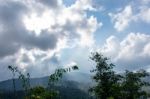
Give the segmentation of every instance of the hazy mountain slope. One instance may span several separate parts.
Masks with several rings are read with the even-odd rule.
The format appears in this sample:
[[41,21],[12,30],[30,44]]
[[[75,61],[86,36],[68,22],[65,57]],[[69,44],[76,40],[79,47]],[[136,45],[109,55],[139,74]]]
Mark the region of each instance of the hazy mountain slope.
[[[64,76],[56,85],[55,88],[56,89],[60,92],[61,99],[88,99],[89,97],[88,93],[87,93],[89,86],[93,85],[90,82],[89,84],[90,80],[89,78],[88,80],[88,75],[84,74],[81,74],[83,73],[77,75],[74,73],[70,75],[67,74],[65,75]],[[14,99],[13,89],[12,80],[8,80],[0,82],[0,92],[2,92],[2,96],[3,98],[1,99]],[[40,85],[41,86],[42,86],[46,87],[48,82],[48,75],[47,77],[37,78],[32,78],[30,81],[32,87]],[[23,99],[20,97],[23,97],[23,91],[18,91],[23,89],[22,88],[21,81],[17,79],[15,79],[16,85],[16,89],[18,90],[17,94],[19,98],[19,99]],[[78,80],[78,75],[81,78],[79,79]],[[83,78],[85,79],[82,79]]]
[[[77,88],[81,89],[85,91],[89,89],[88,88],[92,85],[92,80],[90,79],[90,75],[82,73],[71,73],[69,74],[65,74],[63,78],[57,83],[57,86],[61,86],[68,87],[68,86],[72,88]],[[48,81],[48,75],[47,77],[35,78],[31,78],[30,81],[31,87],[37,86],[39,85],[45,87],[47,87]],[[10,80],[8,80],[0,82],[0,90],[9,91],[13,91],[13,82],[11,78]],[[22,84],[20,80],[19,79],[15,79],[16,89],[18,90],[22,90]]]

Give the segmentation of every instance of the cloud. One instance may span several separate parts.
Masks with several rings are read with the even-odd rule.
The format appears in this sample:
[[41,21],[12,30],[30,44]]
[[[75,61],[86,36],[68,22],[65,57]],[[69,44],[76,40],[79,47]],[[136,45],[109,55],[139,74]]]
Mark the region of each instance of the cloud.
[[150,8],[146,7],[142,7],[139,14],[137,16],[137,21],[139,19],[147,23],[150,23]]
[[[20,31],[20,28],[21,30],[23,24],[20,21],[22,17],[22,16],[27,10],[25,6],[21,3],[13,2],[8,2],[6,5],[5,2],[3,6],[1,3],[0,8],[0,21],[2,29],[0,32],[0,46],[1,48],[0,53],[0,57],[3,57],[8,55],[12,55],[16,52],[17,52],[20,46],[16,41],[17,38],[18,40],[19,33],[16,32],[18,31],[23,32],[25,31]],[[10,6],[7,5],[11,4],[10,5]]]
[[110,16],[111,20],[114,25],[113,27],[119,32],[123,31],[127,28],[134,22],[136,24],[140,23],[141,22],[148,23],[149,25],[150,21],[150,13],[149,0],[140,0],[139,3],[135,2],[133,2],[129,5],[128,5],[123,8],[121,8],[121,10],[111,13],[107,14]]
[[132,19],[132,7],[129,5],[127,6],[123,9],[123,11],[116,13],[118,14],[114,13],[116,14],[110,13],[109,14],[109,15],[111,18],[114,23],[115,21],[114,25],[114,28],[118,30],[116,31],[123,31],[126,27],[127,29],[127,27]]
[[[95,43],[94,38],[94,32],[103,24],[100,22],[98,23],[97,19],[93,16],[88,16],[86,11],[95,11],[92,5],[92,0],[78,0],[70,6],[65,6],[62,1],[58,0],[38,0],[37,2],[33,1],[24,0],[20,1],[14,0],[11,1],[7,0],[1,2],[0,7],[0,56],[1,62],[0,60],[0,65],[4,65],[1,67],[6,69],[8,65],[15,65],[19,67],[22,71],[27,72],[32,72],[34,76],[44,75],[49,74],[50,71],[56,68],[55,64],[56,65],[59,64],[60,53],[63,49],[75,47],[79,46],[86,47],[91,47]],[[53,68],[49,65],[54,65]],[[42,70],[45,71],[43,75]],[[34,69],[36,69],[34,73]],[[0,71],[0,75],[2,75],[1,73]]]
[[128,69],[131,70],[135,70],[140,68],[144,68],[146,69],[149,64],[150,66],[150,60],[149,62],[150,56],[150,52],[148,51],[150,47],[150,35],[148,35],[141,33],[129,33],[126,37],[121,40],[115,36],[111,36],[107,39],[105,44],[104,45],[100,50],[103,54],[109,57],[117,64],[117,68],[120,70]]
[[[66,7],[60,4],[61,8],[53,11],[52,9],[45,10],[42,15],[38,15],[38,13],[36,12],[32,12],[32,14],[28,16],[25,16],[24,22],[27,29],[36,33],[36,35],[39,35],[43,29],[49,29],[47,30],[51,33],[54,33],[60,35],[66,35],[71,42],[75,40],[76,41],[81,41],[82,46],[92,45],[94,41],[93,40],[93,34],[99,26],[101,26],[102,23],[98,23],[96,18],[92,16],[88,17],[86,13],[86,10],[92,10],[95,8],[92,8],[91,4],[91,0],[77,0],[74,4],[69,7]],[[79,42],[78,46],[80,44]],[[57,12],[59,13],[54,13]],[[49,20],[48,22],[46,21]],[[84,42],[87,41],[89,42]]]
[[150,2],[150,0],[140,0],[142,3],[147,4]]
[[55,8],[55,9],[61,5],[62,4],[62,0],[36,0],[38,1],[35,0],[36,3],[37,1],[42,4],[43,4],[44,7],[45,5],[51,8]]
[[27,35],[26,38],[22,39],[22,45],[23,43],[25,47],[26,46],[29,48],[38,48],[42,50],[55,49],[59,36],[60,35],[52,34],[48,34],[50,33],[46,30],[44,31],[42,31],[40,35],[36,36],[37,35]]
[[120,50],[120,43],[117,37],[113,36],[110,36],[110,37],[106,39],[106,42],[103,46],[101,50],[103,51],[101,52],[105,54],[108,53],[106,54],[112,57],[116,57],[116,56],[118,53],[117,49],[118,50]]

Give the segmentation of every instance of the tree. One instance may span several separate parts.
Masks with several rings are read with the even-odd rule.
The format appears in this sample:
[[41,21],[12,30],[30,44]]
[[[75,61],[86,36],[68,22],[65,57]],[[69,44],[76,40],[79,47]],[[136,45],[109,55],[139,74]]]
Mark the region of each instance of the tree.
[[17,67],[13,66],[8,66],[8,69],[12,71],[13,75],[13,83],[14,89],[14,93],[16,96],[15,92],[16,93],[15,83],[15,79],[14,78],[17,72],[19,76],[19,80],[20,79],[22,83],[22,87],[24,88],[25,95],[26,97],[29,92],[30,88],[30,75],[28,72],[27,75],[24,75]]
[[25,96],[29,95],[30,94],[29,90],[30,92],[30,74],[28,72],[27,75],[25,75],[20,71],[19,70],[17,71],[19,74],[19,78],[22,82],[22,86],[24,90],[25,94]]
[[61,79],[64,73],[69,72],[72,70],[78,70],[78,66],[76,65],[72,66],[71,66],[67,68],[64,68],[56,69],[54,73],[49,76],[49,80],[48,85],[51,85],[52,83],[52,85],[56,83],[59,79]]
[[64,73],[69,72],[72,70],[78,70],[78,66],[74,65],[76,66],[72,66],[67,68],[56,69],[54,73],[49,76],[48,89],[45,88],[41,86],[37,86],[33,88],[31,88],[30,95],[31,95],[30,98],[29,97],[29,96],[25,98],[29,99],[28,98],[30,99],[55,99],[59,97],[59,92],[57,90],[53,89],[55,82],[56,84],[58,80],[59,81],[62,77]]
[[13,84],[14,94],[15,98],[17,98],[16,91],[15,76],[15,74],[17,67],[8,66],[8,68],[12,73],[12,78]]
[[94,74],[93,78],[96,82],[96,85],[90,90],[96,95],[98,99],[138,99],[142,98],[142,99],[148,96],[146,92],[142,88],[146,86],[150,86],[150,83],[145,81],[144,78],[150,75],[144,70],[140,70],[135,72],[127,71],[122,76],[115,73],[113,70],[114,65],[111,63],[110,63],[108,58],[96,52],[97,53],[93,53],[91,58],[96,64],[96,69],[92,70],[92,72],[95,72],[95,76]]
[[22,82],[22,87],[24,88],[25,96],[26,99],[53,99],[53,98],[58,96],[58,91],[55,90],[51,87],[60,79],[61,79],[64,73],[69,72],[72,70],[78,70],[78,66],[74,65],[75,66],[71,66],[67,68],[64,68],[56,69],[54,73],[49,76],[48,89],[48,90],[40,86],[38,86],[34,88],[30,88],[30,75],[28,72],[27,75],[25,75],[16,67],[12,66],[8,66],[8,69],[12,71],[13,76],[13,80],[14,94],[16,95],[15,79],[14,78],[16,74],[17,73],[19,77],[19,78]]
[[96,86],[95,86],[89,90],[91,91],[98,97],[96,98],[102,99],[106,99],[111,98],[111,97],[116,99],[116,98],[118,99],[120,95],[119,96],[120,92],[120,86],[121,86],[120,82],[121,76],[116,74],[113,70],[113,68],[115,65],[111,63],[110,64],[108,60],[110,60],[106,57],[105,57],[97,52],[96,53],[92,53],[92,57],[89,58],[94,61],[96,64],[96,69],[95,69],[90,72],[95,72],[95,76],[94,74],[93,78],[96,82]]
[[56,99],[58,95],[58,91],[49,91],[43,87],[41,86],[37,86],[33,88],[31,88],[31,95],[29,98],[29,96],[25,98],[28,99]]
[[125,74],[122,84],[122,89],[123,87],[122,92],[123,94],[125,99],[136,99],[142,97],[146,97],[147,95],[145,91],[143,90],[142,89],[143,86],[149,86],[150,84],[150,83],[147,82],[142,79],[142,78],[146,78],[145,77],[150,75],[144,70],[140,70],[136,72],[134,72],[126,71]]
[[[79,69],[77,65],[73,65],[75,66],[71,66],[67,68],[56,69],[54,73],[49,76],[48,86],[48,90],[51,92],[55,92],[54,93],[57,91],[54,89],[53,88],[54,86],[58,81],[59,80],[63,77],[63,74],[71,71],[72,70],[78,70]],[[55,94],[55,95],[56,95],[57,94]]]

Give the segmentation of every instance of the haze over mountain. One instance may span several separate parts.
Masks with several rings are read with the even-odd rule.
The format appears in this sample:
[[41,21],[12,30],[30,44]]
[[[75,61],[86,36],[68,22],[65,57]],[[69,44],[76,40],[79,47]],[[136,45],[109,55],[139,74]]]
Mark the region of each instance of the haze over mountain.
[[[79,74],[73,73],[71,75],[69,74],[65,74],[61,80],[60,78],[60,80],[57,84],[56,82],[56,86],[61,86],[74,88],[79,89],[83,91],[86,91],[87,92],[90,86],[91,87],[94,83],[93,81],[92,83],[91,77],[90,79],[91,75],[83,73],[77,73]],[[46,77],[36,78],[31,78],[30,83],[32,88],[33,87],[38,86],[42,86],[46,88],[48,85],[48,78],[49,78],[47,75]],[[0,83],[0,90],[3,91],[13,91],[13,83],[12,79],[8,79],[10,80],[2,81]],[[22,85],[22,84],[21,80],[17,79],[15,79],[16,86],[16,90],[23,90]]]
[[[81,99],[86,99],[90,97],[89,93],[88,91],[90,87],[94,84],[91,80],[92,79],[87,79],[91,76],[89,74],[79,73],[77,75],[74,73],[70,74],[72,75],[66,74],[65,74],[61,80],[56,83],[54,88],[58,90],[60,92],[59,96],[60,94],[61,99],[78,99],[76,98]],[[13,98],[13,90],[14,92],[13,86],[13,82],[11,78],[10,80],[2,81],[0,83],[0,97],[3,92],[3,95],[2,95],[4,99],[8,99],[12,98],[10,99],[15,99],[15,97]],[[30,83],[32,88],[38,86],[42,86],[46,88],[47,88],[48,82],[48,76],[40,78],[32,78],[30,79]],[[21,80],[17,79],[15,79],[16,88],[17,92],[17,94],[20,98],[20,99],[24,98],[22,96],[23,89]],[[81,78],[79,79],[75,78],[74,80],[74,77],[77,77],[78,76]]]

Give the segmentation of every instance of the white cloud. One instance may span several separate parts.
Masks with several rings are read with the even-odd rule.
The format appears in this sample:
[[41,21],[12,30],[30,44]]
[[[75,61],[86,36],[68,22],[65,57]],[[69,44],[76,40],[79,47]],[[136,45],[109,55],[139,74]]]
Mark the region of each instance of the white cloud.
[[120,50],[120,46],[118,38],[114,36],[110,36],[106,41],[106,42],[102,48],[103,49],[100,49],[102,53],[106,53],[104,54],[108,53],[106,54],[108,55],[114,58],[114,56],[115,58],[118,52],[117,50]]
[[150,2],[150,0],[140,0],[142,3],[147,4]]
[[124,69],[131,69],[131,70],[140,68],[144,68],[149,65],[150,65],[150,55],[149,51],[150,47],[150,35],[148,35],[140,33],[130,33],[122,40],[118,40],[120,39],[114,36],[110,36],[106,41],[106,44],[100,49],[100,53],[101,52],[105,55],[112,58],[110,59],[114,60],[112,61],[119,65],[118,67],[123,70]]
[[110,16],[110,17],[114,25],[113,27],[118,31],[119,31],[119,32],[124,30],[128,27],[129,27],[134,21],[136,25],[137,24],[142,21],[143,22],[148,23],[149,25],[150,21],[150,8],[148,4],[150,0],[141,0],[139,3],[135,2],[131,3],[131,5],[124,6],[126,7],[120,11],[120,10],[116,12],[107,14]]
[[[51,10],[49,9],[45,11],[41,14],[43,15],[38,15],[38,12],[32,12],[31,15],[25,16],[24,22],[27,29],[31,31],[35,31],[36,35],[38,35],[40,34],[42,30],[48,29],[50,31],[48,32],[55,33],[53,32],[60,34],[58,35],[62,35],[64,33],[70,38],[70,36],[75,35],[76,35],[73,39],[72,37],[69,41],[73,40],[74,39],[78,39],[79,42],[82,42],[78,44],[84,46],[90,46],[94,44],[94,41],[93,34],[96,30],[97,28],[101,26],[102,23],[98,23],[96,18],[92,16],[91,16],[88,18],[85,10],[94,10],[94,8],[92,6],[92,1],[90,0],[77,0],[74,4],[68,7],[63,6],[65,5],[60,5],[61,7],[56,10]],[[78,36],[79,38],[76,37]],[[45,9],[47,9],[46,7]]]
[[51,27],[55,24],[55,21],[53,17],[54,15],[53,16],[54,13],[50,11],[45,11],[40,18],[37,14],[34,13],[29,16],[31,17],[27,17],[27,15],[24,20],[23,20],[27,29],[31,31],[35,31],[36,35],[38,35],[42,32],[40,31],[43,30],[47,29]]
[[139,14],[137,15],[138,19],[139,19],[147,23],[150,23],[150,8],[146,7],[142,7]]
[[93,8],[92,4],[92,0],[76,0],[76,2],[72,7],[78,10],[95,10],[97,9]]
[[143,55],[148,56],[150,56],[150,43],[148,43],[144,48]]
[[111,18],[113,22],[115,22],[114,28],[118,30],[119,31],[123,31],[129,24],[132,19],[132,9],[131,5],[126,6],[123,10],[123,11],[113,14],[114,13],[109,13],[109,15]]

